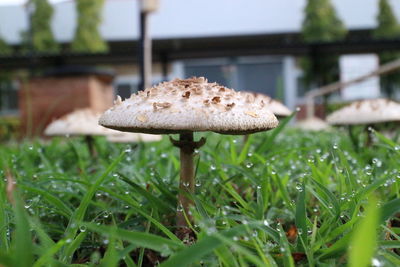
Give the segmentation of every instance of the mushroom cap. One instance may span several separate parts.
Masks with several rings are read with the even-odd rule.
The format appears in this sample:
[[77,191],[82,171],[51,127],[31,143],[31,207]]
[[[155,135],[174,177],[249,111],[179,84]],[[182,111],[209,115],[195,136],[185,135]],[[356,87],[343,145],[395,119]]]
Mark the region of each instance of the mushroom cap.
[[127,143],[146,142],[156,142],[161,140],[163,138],[159,135],[146,134],[136,133],[132,133],[120,132],[116,131],[116,134],[111,135],[107,135],[106,139],[110,142],[119,143]]
[[105,135],[112,134],[113,131],[98,125],[98,120],[101,114],[94,111],[88,108],[83,109],[79,109],[65,115],[49,124],[46,128],[44,133],[48,136],[67,135]]
[[299,128],[303,130],[316,131],[320,131],[327,130],[330,128],[329,124],[325,121],[319,118],[315,117],[311,117],[303,120],[298,121],[296,124],[297,128]]
[[204,77],[194,78],[187,79],[178,79],[168,82],[164,82],[140,92],[123,101],[118,97],[113,107],[105,112],[100,118],[99,123],[106,127],[122,131],[156,134],[165,134],[186,133],[198,131],[211,131],[224,134],[245,134],[268,130],[274,128],[278,125],[278,120],[266,107],[267,105],[261,101],[257,101],[252,97],[214,83],[208,83]]
[[371,99],[356,101],[330,114],[327,118],[328,123],[335,125],[355,125],[380,123],[384,122],[395,121],[400,121],[400,104],[391,100],[382,98],[376,99]]
[[256,100],[259,100],[264,102],[269,110],[276,116],[281,117],[285,117],[289,116],[292,112],[289,108],[279,101],[274,99],[267,95],[261,93],[251,92],[243,92],[253,95]]

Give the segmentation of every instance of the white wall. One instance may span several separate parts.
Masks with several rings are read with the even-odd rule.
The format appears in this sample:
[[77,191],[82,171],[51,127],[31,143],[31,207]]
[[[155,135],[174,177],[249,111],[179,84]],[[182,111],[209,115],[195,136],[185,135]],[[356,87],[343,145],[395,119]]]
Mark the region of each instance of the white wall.
[[[208,36],[255,34],[260,34],[282,32],[292,32],[300,30],[305,2],[307,0],[160,0],[160,9],[151,16],[151,34],[153,38],[191,37]],[[103,13],[104,20],[101,29],[102,35],[109,40],[137,39],[138,33],[138,0],[107,0]],[[333,0],[340,16],[349,28],[354,29],[373,28],[375,24],[378,0]],[[19,32],[27,27],[27,21],[23,6],[10,6],[0,5],[0,34],[11,43],[17,43],[19,39]],[[75,26],[75,3],[71,0],[55,3],[55,15],[52,26],[58,41],[70,41],[73,35]],[[391,0],[392,6],[400,19],[400,0]]]

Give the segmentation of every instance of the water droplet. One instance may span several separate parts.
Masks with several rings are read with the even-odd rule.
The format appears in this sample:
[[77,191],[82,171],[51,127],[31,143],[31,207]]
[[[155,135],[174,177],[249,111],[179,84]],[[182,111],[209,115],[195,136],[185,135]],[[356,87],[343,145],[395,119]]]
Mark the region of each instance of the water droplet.
[[66,241],[66,243],[71,243],[72,241],[71,237],[70,239],[69,237]]
[[253,163],[249,162],[247,164],[246,162],[246,167],[249,168],[251,168],[253,165]]
[[263,224],[266,226],[269,226],[269,224],[267,220],[265,220],[267,219],[263,220]]
[[334,144],[333,145],[333,149],[336,149],[334,150],[338,149],[338,145],[336,143]]
[[211,165],[210,168],[212,171],[216,170],[216,166],[215,165]]
[[248,221],[247,220],[244,220],[243,219],[242,224],[247,225],[248,223]]
[[376,258],[372,258],[371,263],[372,266],[375,267],[379,267],[383,266],[383,263],[377,259]]
[[250,152],[246,155],[249,157],[252,157],[253,155],[254,154]]
[[108,239],[104,239],[103,242],[103,244],[107,245],[109,242],[109,240]]
[[395,146],[394,149],[395,151],[399,151],[400,150],[400,146]]
[[79,228],[80,232],[85,232],[87,228],[85,227],[87,226],[81,225]]
[[238,241],[240,239],[236,236],[234,236],[233,239],[234,241]]

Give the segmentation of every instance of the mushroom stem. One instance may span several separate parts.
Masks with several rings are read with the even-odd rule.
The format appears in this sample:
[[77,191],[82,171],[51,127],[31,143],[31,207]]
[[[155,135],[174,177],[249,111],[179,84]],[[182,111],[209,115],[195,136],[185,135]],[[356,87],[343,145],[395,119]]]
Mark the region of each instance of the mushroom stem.
[[194,202],[187,196],[194,193],[195,186],[194,167],[194,163],[193,159],[194,155],[194,150],[200,147],[205,144],[205,139],[201,137],[200,141],[196,142],[194,140],[193,133],[192,132],[188,133],[181,133],[179,141],[173,140],[171,137],[171,141],[175,147],[176,146],[180,148],[180,161],[181,165],[180,170],[180,180],[178,198],[177,227],[186,227],[188,226],[187,222],[185,218],[185,213],[190,221],[189,208]]
[[180,160],[181,164],[180,171],[180,179],[178,199],[178,205],[181,205],[183,210],[178,209],[177,220],[177,226],[187,226],[187,224],[183,212],[188,215],[189,207],[192,203],[192,200],[187,197],[186,193],[193,194],[194,192],[195,177],[194,176],[194,164],[193,160],[194,148],[190,143],[193,143],[193,133],[188,134],[180,134],[180,142],[187,142],[187,145],[180,147]]
[[94,144],[94,140],[93,136],[89,135],[86,135],[85,138],[85,140],[87,144],[89,152],[92,158],[93,157],[97,157],[97,152]]

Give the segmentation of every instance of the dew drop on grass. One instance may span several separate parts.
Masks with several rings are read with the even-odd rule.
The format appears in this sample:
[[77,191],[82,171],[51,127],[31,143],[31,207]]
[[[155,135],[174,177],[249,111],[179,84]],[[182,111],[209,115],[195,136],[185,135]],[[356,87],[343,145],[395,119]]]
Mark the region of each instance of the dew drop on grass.
[[271,174],[274,175],[276,174],[276,171],[275,170],[271,170]]
[[71,243],[72,241],[71,237],[70,239],[69,237],[66,241],[66,243]]
[[252,157],[253,155],[254,154],[250,152],[246,155],[249,157]]
[[240,239],[236,236],[234,236],[233,239],[234,241],[238,241]]
[[216,170],[216,166],[215,165],[211,165],[210,167],[211,171],[212,171]]
[[237,139],[233,139],[233,143],[236,144],[238,142]]
[[101,192],[97,192],[96,195],[96,197],[101,197],[102,195],[102,193]]
[[125,150],[123,150],[127,153],[130,153],[132,150],[130,146],[128,146],[128,148],[127,146]]
[[303,188],[301,184],[299,183],[296,184],[296,189],[300,192],[304,191],[303,190]]
[[377,259],[376,258],[372,258],[371,263],[372,266],[375,267],[379,267],[383,266],[383,263]]
[[33,150],[33,146],[29,146],[28,148],[29,150]]
[[109,242],[109,240],[108,239],[104,239],[103,242],[103,244],[107,245]]
[[87,228],[85,227],[87,226],[81,225],[79,228],[80,232],[85,232]]
[[333,145],[333,149],[336,149],[334,150],[338,149],[338,145],[336,143],[334,144]]
[[395,146],[394,149],[395,151],[399,151],[400,150],[400,146]]
[[161,158],[167,158],[167,154],[166,153],[162,153],[161,156]]
[[195,184],[196,187],[200,187],[201,186],[201,182],[199,181],[198,180]]
[[269,226],[269,224],[267,220],[265,220],[267,219],[263,220],[263,224],[266,226]]
[[243,225],[247,225],[248,223],[248,221],[247,220],[243,220],[242,223]]
[[246,168],[251,168],[253,165],[253,163],[249,162],[247,163],[246,164]]

